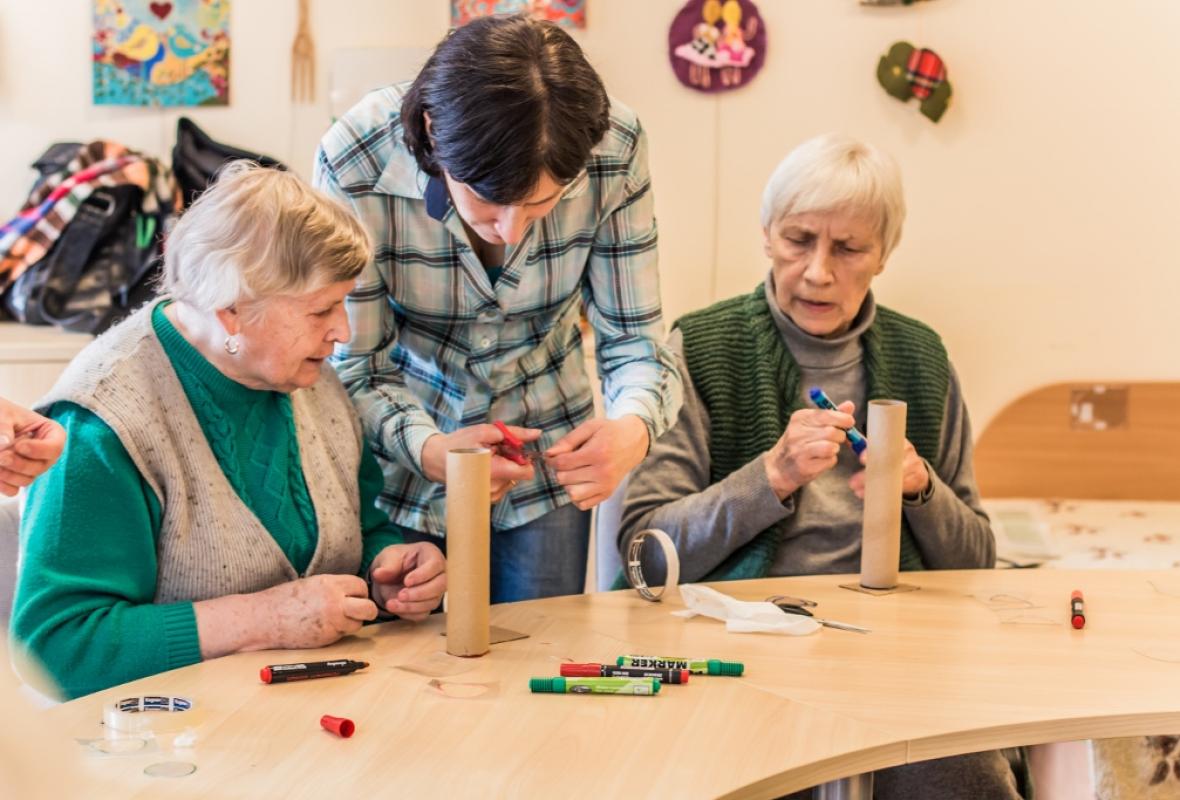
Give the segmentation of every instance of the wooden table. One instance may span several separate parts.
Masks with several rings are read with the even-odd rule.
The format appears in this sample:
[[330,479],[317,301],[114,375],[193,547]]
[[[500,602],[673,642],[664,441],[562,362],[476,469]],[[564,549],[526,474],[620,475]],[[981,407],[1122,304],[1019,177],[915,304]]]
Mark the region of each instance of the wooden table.
[[[163,735],[154,753],[101,757],[77,746],[95,797],[588,797],[771,797],[830,780],[909,762],[1005,746],[1085,738],[1180,732],[1180,570],[1149,572],[1003,570],[906,573],[920,591],[875,597],[838,588],[849,576],[820,576],[715,584],[741,600],[783,593],[817,600],[821,615],[871,628],[869,636],[826,629],[804,638],[729,633],[715,620],[672,618],[680,600],[651,604],[629,591],[493,606],[493,624],[528,633],[530,638],[498,645],[485,658],[465,660],[443,656],[442,620],[378,625],[323,651],[264,652],[232,656],[145,679],[51,709],[52,722],[69,738],[99,737],[103,703],[136,694],[188,695],[206,709],[195,746],[178,749]],[[628,652],[738,660],[747,664],[744,678],[694,677],[687,686],[665,686],[656,698],[529,694],[528,677],[556,675],[561,661],[607,661]],[[367,671],[339,678],[266,687],[256,677],[264,664],[349,656],[373,662]],[[1077,632],[1067,624],[1069,591],[1077,586],[1087,593],[1087,627]],[[358,733],[346,741],[319,729],[318,718],[325,712],[354,719]],[[192,762],[198,770],[184,778],[145,777],[144,766],[161,761]],[[433,677],[403,668],[465,671]]]

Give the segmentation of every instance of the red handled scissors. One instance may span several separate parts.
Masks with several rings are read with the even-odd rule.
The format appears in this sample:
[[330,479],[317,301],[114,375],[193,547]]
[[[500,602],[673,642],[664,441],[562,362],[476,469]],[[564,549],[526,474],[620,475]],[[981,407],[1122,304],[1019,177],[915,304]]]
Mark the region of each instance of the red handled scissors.
[[544,470],[548,470],[543,454],[535,449],[526,449],[525,443],[510,431],[508,427],[501,421],[494,421],[494,425],[501,433],[504,439],[497,446],[496,450],[497,454],[523,467],[530,464],[538,465]]

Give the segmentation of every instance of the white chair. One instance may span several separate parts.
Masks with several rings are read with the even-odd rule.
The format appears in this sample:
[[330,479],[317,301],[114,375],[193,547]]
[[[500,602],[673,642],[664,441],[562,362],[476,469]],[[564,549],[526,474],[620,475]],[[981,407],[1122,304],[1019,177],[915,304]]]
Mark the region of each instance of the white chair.
[[617,544],[618,533],[623,509],[623,504],[629,480],[629,476],[623,480],[610,497],[596,508],[594,526],[595,552],[595,584],[598,591],[606,591],[611,589],[614,581],[622,569],[622,563]]
[[11,611],[13,595],[15,588],[19,547],[19,531],[20,505],[18,500],[3,498],[0,502],[0,630],[7,628]]

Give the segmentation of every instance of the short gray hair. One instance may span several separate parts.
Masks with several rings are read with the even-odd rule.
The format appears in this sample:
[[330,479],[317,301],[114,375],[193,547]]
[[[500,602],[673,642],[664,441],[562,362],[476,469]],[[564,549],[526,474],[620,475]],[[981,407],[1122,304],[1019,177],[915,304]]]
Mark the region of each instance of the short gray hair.
[[761,211],[762,228],[767,229],[785,215],[828,211],[846,207],[878,217],[884,260],[898,244],[906,212],[900,170],[895,160],[878,148],[846,135],[825,134],[806,141],[795,148],[781,161],[771,176],[764,190]]
[[171,297],[208,313],[249,301],[265,301],[273,296],[313,291],[336,282],[355,278],[372,258],[373,248],[367,231],[349,211],[290,172],[264,168],[246,160],[225,165],[214,184],[198,198],[182,216],[167,239],[162,280],[163,289]]

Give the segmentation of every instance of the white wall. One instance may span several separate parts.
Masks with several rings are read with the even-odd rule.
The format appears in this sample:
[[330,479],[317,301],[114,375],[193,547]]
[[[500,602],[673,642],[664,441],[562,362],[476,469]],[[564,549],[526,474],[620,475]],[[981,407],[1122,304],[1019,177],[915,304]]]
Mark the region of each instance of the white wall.
[[[768,65],[750,87],[718,98],[702,96],[678,85],[666,64],[667,26],[682,0],[590,0],[590,29],[576,34],[615,95],[639,111],[649,132],[660,226],[664,300],[668,318],[752,287],[765,270],[757,224],[759,196],[766,175],[793,144],[824,130],[844,130],[878,143],[899,158],[911,211],[903,242],[875,287],[884,302],[929,322],[944,335],[963,380],[979,431],[1004,403],[1038,384],[1065,379],[1180,379],[1172,308],[1180,289],[1173,239],[1180,202],[1180,54],[1180,4],[1167,0],[943,0],[906,8],[872,9],[851,0],[760,0],[770,37]],[[232,106],[188,113],[216,137],[276,155],[306,174],[316,140],[327,122],[326,75],[331,50],[346,47],[430,46],[445,32],[447,0],[312,0],[320,76],[318,106],[291,106],[288,76],[295,3],[233,0]],[[110,137],[155,154],[168,152],[178,111],[96,108],[89,104],[89,0],[0,0],[0,217],[15,211],[32,177],[26,166],[52,139]],[[957,100],[938,126],[882,92],[874,80],[876,58],[899,38],[935,48],[947,61]]]

